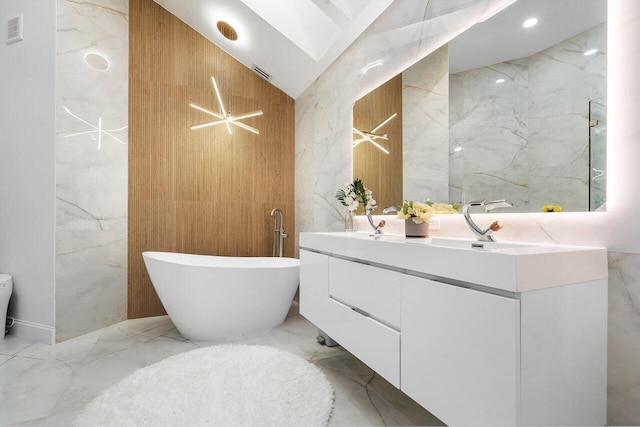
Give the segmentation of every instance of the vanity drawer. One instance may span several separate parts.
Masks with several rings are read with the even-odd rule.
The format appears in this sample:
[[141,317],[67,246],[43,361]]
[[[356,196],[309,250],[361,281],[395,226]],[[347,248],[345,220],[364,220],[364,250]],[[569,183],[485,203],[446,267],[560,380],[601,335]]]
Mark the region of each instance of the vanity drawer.
[[400,333],[373,319],[357,312],[345,305],[333,299],[329,299],[328,307],[332,317],[327,326],[323,326],[323,330],[328,333],[331,337],[347,350],[396,387],[400,389]]
[[395,329],[400,331],[400,304],[401,274],[397,272],[351,261],[330,257],[329,264],[329,295],[351,307],[355,307],[365,312],[372,317],[379,320]]

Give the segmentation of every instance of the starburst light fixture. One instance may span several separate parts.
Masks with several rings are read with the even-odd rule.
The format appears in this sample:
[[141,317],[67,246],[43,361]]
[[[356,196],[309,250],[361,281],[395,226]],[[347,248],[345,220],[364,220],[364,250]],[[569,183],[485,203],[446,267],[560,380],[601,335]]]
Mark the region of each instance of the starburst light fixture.
[[259,110],[252,112],[235,116],[229,111],[226,111],[215,79],[212,75],[212,82],[219,105],[220,109],[220,114],[198,106],[192,103],[188,105],[193,108],[218,119],[213,121],[190,126],[192,130],[213,126],[221,124],[225,124],[230,135],[232,133],[231,124],[239,127],[256,134],[259,134],[259,130],[243,123],[238,121],[240,120],[261,115],[263,114],[262,110]]
[[128,128],[128,126],[124,126],[120,128],[114,129],[104,129],[102,125],[102,117],[98,117],[98,126],[94,125],[83,119],[78,116],[70,111],[65,105],[61,107],[70,115],[79,121],[89,126],[92,130],[80,132],[64,135],[65,139],[66,138],[84,135],[90,135],[94,141],[97,140],[98,145],[97,147],[100,151],[102,144],[102,138],[103,134],[111,138],[121,144],[126,146],[126,143],[115,136],[110,132],[117,132],[122,131]]
[[387,140],[389,139],[387,134],[379,134],[374,133],[397,116],[397,113],[394,113],[371,130],[367,132],[361,131],[354,127],[352,132],[361,137],[353,141],[353,147],[355,147],[361,143],[367,141],[371,143],[386,154],[389,154],[389,151],[381,145],[376,142],[377,139]]

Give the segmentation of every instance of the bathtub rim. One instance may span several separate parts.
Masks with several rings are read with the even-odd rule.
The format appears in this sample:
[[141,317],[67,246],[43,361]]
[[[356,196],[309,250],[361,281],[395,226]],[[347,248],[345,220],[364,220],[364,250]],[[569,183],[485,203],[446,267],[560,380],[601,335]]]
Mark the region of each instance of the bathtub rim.
[[247,269],[254,269],[263,268],[267,269],[288,268],[297,268],[300,264],[300,260],[296,258],[282,257],[253,257],[249,256],[245,257],[231,256],[206,255],[185,253],[158,251],[144,251],[142,254],[143,258],[166,263],[194,267],[224,268]]

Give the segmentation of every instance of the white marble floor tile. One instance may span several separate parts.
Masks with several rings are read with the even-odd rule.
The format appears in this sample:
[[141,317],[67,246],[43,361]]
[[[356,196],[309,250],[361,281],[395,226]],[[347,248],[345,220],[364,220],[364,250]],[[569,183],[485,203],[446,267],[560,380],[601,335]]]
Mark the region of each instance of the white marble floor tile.
[[182,338],[167,316],[129,320],[53,346],[42,346],[16,339],[7,340],[0,353],[0,424],[20,426],[70,426],[78,412],[101,392],[137,369],[152,364],[172,355],[202,347],[230,343],[263,345],[283,349],[302,356],[320,368],[327,376],[335,389],[335,406],[330,426],[379,425],[442,425],[439,421],[341,347],[327,347],[316,343],[317,328],[298,314],[298,306],[295,302],[283,325],[275,329],[205,342],[192,342]]
[[342,426],[371,425],[406,425],[439,426],[444,424],[404,394],[378,375],[373,372],[370,368],[340,347],[336,347],[342,354],[320,360],[314,363],[324,371],[334,388],[335,392],[334,412],[330,423],[331,427]]
[[4,363],[11,359],[14,356],[10,355],[4,355],[0,354],[0,366]]
[[0,355],[14,355],[22,351],[29,349],[34,349],[48,346],[40,343],[36,343],[22,338],[11,335],[7,335],[4,340],[0,344]]
[[80,411],[74,411],[76,412],[71,412],[37,419],[24,422],[23,423],[15,424],[11,427],[70,427],[74,425],[74,421],[76,417]]
[[0,366],[0,418],[2,424],[9,425],[49,415],[54,406],[73,376],[73,370],[62,361],[15,356]]

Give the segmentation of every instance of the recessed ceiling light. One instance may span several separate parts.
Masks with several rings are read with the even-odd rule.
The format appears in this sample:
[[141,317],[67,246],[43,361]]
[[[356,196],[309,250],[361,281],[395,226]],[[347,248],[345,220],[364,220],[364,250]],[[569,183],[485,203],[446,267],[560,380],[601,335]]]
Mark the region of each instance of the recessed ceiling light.
[[94,52],[90,52],[84,55],[84,59],[87,64],[92,68],[99,71],[105,71],[110,68],[110,64],[106,57],[100,53]]
[[217,21],[216,26],[218,30],[225,38],[229,40],[234,41],[238,39],[238,34],[234,28],[228,23],[224,21]]
[[594,54],[599,51],[597,50],[599,49],[594,49],[596,48],[592,49],[591,49],[584,52],[585,57],[586,56],[589,56]]
[[500,84],[505,82],[505,79],[504,79],[500,78],[502,79],[497,79],[495,82],[495,83]]
[[455,148],[454,151],[455,152],[459,152],[463,150],[463,147],[459,146]]
[[536,18],[529,18],[523,22],[523,27],[528,28],[535,26],[538,22],[538,19]]

